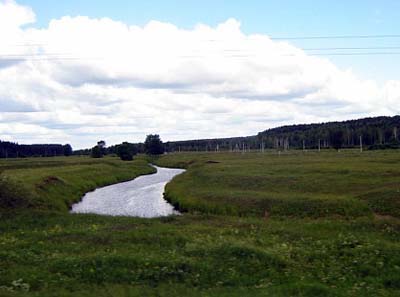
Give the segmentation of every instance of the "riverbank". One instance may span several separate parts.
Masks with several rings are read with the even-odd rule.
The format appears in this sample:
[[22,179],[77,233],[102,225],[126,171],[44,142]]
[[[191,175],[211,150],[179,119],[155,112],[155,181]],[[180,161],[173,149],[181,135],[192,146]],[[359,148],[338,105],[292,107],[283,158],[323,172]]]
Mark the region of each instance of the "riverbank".
[[39,158],[17,159],[4,160],[0,161],[0,205],[0,209],[36,209],[67,212],[73,204],[81,200],[84,194],[97,188],[130,180],[142,175],[155,173],[156,169],[150,166],[144,158],[140,158],[128,162],[119,160],[119,158],[111,157],[96,159],[85,157],[59,157],[55,158]]

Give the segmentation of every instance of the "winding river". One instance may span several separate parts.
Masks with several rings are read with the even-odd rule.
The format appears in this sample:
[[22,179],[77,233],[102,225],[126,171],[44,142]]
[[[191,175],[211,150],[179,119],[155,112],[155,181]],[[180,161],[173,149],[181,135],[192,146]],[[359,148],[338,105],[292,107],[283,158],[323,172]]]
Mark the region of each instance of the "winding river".
[[73,205],[71,213],[88,213],[104,215],[119,216],[130,216],[148,218],[167,216],[177,214],[172,205],[167,202],[163,197],[165,185],[175,176],[186,171],[182,169],[172,169],[153,166],[158,170],[155,174],[140,176],[131,181],[116,184],[97,189],[86,194],[79,203]]

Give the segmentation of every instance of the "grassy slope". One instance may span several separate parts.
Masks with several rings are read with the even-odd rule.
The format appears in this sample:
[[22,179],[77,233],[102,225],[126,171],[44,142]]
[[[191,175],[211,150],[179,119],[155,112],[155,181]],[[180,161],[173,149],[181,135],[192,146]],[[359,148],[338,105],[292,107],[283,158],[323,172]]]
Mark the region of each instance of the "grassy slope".
[[[321,156],[271,156],[220,154],[189,154],[169,155],[157,160],[158,164],[168,166],[184,166],[188,168],[187,173],[174,179],[167,190],[183,203],[188,196],[194,208],[187,207],[194,214],[158,219],[114,218],[89,215],[74,215],[46,210],[0,210],[0,296],[233,296],[398,296],[400,289],[400,223],[395,208],[399,200],[389,199],[393,204],[389,211],[376,206],[382,193],[392,192],[398,184],[397,172],[398,152],[394,151],[372,155],[334,154],[328,153]],[[277,211],[272,208],[269,220],[257,218],[265,209],[253,212],[250,206],[260,208],[271,193],[282,193],[273,202],[283,199],[291,207],[294,194],[304,198],[300,204],[301,216],[282,207]],[[73,184],[77,180],[69,179],[72,159],[61,159],[52,167],[41,165],[42,177],[51,175],[57,170],[57,176]],[[303,210],[310,201],[317,200],[320,195],[322,201],[319,210],[334,200],[336,204],[348,209],[344,214],[336,211],[311,213]],[[31,162],[25,165],[18,161],[0,163],[0,168],[9,168],[4,173],[16,180],[30,170],[15,171],[9,167],[34,167]],[[251,214],[243,217],[220,215],[195,214],[196,210],[220,213],[227,201],[234,206],[228,213]],[[85,169],[92,172],[83,175],[88,181],[97,180],[98,166],[107,160],[95,161],[84,158],[84,162],[96,162]],[[31,189],[40,180],[32,177],[27,187]],[[293,181],[278,183],[279,179],[287,176]],[[145,163],[137,161],[131,167],[140,168]],[[373,211],[391,216],[372,216]],[[194,178],[195,183],[188,183],[187,175]],[[204,163],[210,160],[216,160],[222,163]],[[327,185],[323,187],[318,183],[321,179]],[[271,186],[278,186],[281,190],[271,190]],[[347,200],[355,202],[349,206]],[[187,191],[191,196],[182,195]],[[29,293],[24,292],[29,287]]]

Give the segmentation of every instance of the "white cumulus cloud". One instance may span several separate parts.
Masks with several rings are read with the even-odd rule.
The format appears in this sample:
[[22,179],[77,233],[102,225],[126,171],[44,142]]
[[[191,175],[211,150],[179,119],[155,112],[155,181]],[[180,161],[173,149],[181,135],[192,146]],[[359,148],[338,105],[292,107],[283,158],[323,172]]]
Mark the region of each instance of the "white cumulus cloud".
[[204,138],[251,135],[267,128],[285,124],[336,120],[376,115],[393,115],[400,111],[400,81],[389,81],[383,87],[372,81],[361,80],[348,69],[340,69],[327,59],[308,55],[302,50],[287,42],[271,40],[267,35],[242,33],[238,20],[230,19],[214,27],[200,24],[189,30],[168,23],[153,21],[142,27],[129,25],[107,18],[95,19],[82,16],[54,19],[43,29],[34,28],[35,14],[31,9],[11,1],[0,2],[0,138],[24,142],[71,142],[75,148],[92,146],[98,139],[106,139],[109,144],[124,141],[142,141],[147,133],[160,133],[164,140]]

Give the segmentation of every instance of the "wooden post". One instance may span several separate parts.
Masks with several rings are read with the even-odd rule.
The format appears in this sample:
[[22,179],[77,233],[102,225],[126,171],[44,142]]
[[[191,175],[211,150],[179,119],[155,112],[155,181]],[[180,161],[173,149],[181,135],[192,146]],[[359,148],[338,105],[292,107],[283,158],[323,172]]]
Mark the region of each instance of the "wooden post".
[[363,150],[362,137],[361,135],[360,137],[360,151],[362,154]]

